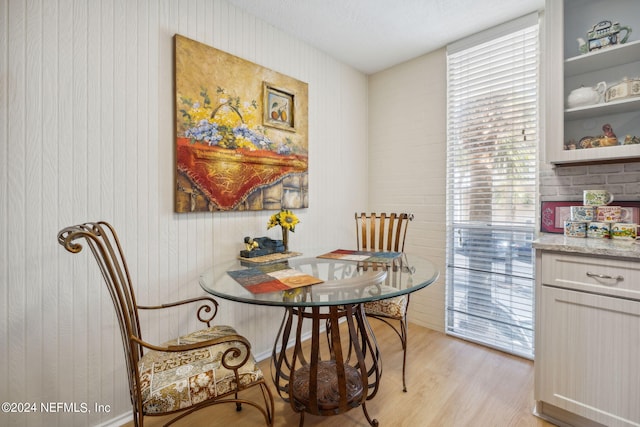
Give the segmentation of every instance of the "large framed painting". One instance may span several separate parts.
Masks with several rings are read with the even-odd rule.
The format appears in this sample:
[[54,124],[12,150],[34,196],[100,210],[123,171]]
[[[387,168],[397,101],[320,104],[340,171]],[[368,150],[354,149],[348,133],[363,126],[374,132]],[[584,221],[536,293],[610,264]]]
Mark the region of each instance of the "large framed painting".
[[308,208],[308,84],[217,49],[179,35],[175,35],[176,169],[175,212],[232,211]]

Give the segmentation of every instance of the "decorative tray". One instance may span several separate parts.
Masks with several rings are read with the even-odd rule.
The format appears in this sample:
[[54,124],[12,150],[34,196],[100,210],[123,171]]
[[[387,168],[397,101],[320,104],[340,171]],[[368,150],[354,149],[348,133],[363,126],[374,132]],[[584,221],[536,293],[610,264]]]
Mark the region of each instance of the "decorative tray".
[[302,255],[301,253],[297,252],[293,252],[280,252],[251,258],[238,256],[238,259],[245,265],[252,265],[269,264],[283,261],[284,260]]

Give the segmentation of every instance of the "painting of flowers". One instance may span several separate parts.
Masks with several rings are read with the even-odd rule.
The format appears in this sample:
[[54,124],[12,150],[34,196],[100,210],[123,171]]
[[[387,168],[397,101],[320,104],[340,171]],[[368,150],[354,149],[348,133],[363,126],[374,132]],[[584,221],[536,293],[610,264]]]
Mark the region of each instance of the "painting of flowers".
[[[266,210],[308,208],[308,130],[307,117],[308,89],[307,84],[238,57],[176,34],[175,38],[176,142],[176,212]],[[273,107],[278,113],[277,122],[265,122],[269,99],[263,99],[275,90],[281,104]]]

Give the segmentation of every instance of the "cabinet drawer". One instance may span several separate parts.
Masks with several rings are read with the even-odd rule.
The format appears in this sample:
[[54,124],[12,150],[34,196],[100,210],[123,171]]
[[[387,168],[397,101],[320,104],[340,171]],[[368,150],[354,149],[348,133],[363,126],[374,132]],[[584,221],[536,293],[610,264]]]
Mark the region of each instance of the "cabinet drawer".
[[622,260],[590,256],[572,255],[542,252],[541,277],[542,284],[626,298],[640,300],[640,261]]

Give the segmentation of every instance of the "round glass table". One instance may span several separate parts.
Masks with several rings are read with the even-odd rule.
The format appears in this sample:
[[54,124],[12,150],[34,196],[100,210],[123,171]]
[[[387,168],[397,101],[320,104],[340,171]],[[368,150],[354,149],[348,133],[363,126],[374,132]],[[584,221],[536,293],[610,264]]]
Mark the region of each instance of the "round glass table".
[[[432,262],[407,252],[397,257],[383,262],[355,261],[348,259],[300,256],[272,263],[256,263],[245,259],[213,267],[201,275],[200,284],[205,291],[217,297],[243,303],[284,307],[284,316],[274,344],[271,361],[273,381],[280,396],[289,403],[294,411],[300,413],[300,427],[304,422],[304,412],[316,415],[338,415],[361,405],[370,425],[377,426],[378,422],[369,416],[365,403],[377,394],[382,371],[380,354],[372,331],[364,313],[363,303],[409,294],[423,288],[438,280],[439,272]],[[310,345],[301,345],[309,335],[302,326],[311,321]],[[293,333],[295,339],[293,348],[286,348]]]

